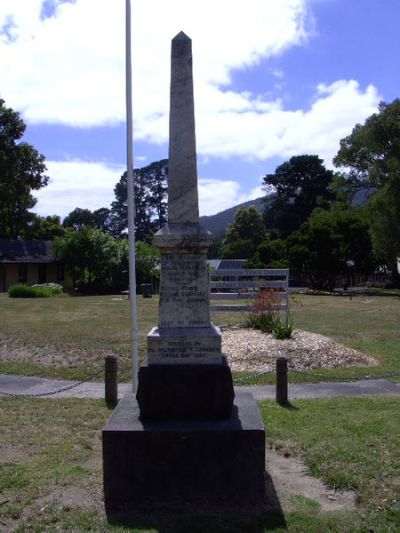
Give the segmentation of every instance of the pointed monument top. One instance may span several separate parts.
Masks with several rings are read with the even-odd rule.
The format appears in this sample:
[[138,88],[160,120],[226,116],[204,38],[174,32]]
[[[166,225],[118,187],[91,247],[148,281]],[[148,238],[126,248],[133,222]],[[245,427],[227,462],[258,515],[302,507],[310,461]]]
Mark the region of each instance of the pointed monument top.
[[181,30],[172,40],[172,41],[183,40],[192,40],[182,31]]

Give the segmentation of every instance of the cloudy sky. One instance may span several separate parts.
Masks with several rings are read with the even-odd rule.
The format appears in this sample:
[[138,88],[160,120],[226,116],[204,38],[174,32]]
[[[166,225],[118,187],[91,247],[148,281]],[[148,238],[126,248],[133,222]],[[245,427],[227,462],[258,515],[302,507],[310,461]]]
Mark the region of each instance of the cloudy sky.
[[[293,155],[308,153],[321,155],[328,167],[338,148],[340,139],[349,134],[356,122],[362,122],[377,109],[380,100],[389,102],[398,97],[399,77],[398,65],[400,0],[132,0],[134,135],[135,166],[140,167],[168,156],[169,40],[182,29],[193,39],[197,145],[201,214],[212,214],[241,202],[261,195],[262,176]],[[57,214],[64,216],[77,206],[93,209],[109,205],[113,198],[113,189],[125,167],[125,33],[125,0],[0,0],[0,95],[7,105],[19,111],[27,124],[25,139],[46,156],[50,184],[36,194],[38,201],[35,211],[42,215]]]

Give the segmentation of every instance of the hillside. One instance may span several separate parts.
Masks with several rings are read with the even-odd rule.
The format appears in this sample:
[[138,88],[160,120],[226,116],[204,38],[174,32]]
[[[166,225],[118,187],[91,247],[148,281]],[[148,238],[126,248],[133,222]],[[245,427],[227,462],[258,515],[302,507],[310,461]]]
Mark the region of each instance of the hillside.
[[265,206],[264,197],[260,197],[253,200],[247,201],[237,205],[211,216],[204,216],[200,217],[200,224],[212,232],[214,236],[226,234],[225,233],[227,226],[233,222],[236,212],[241,208],[255,206],[262,215]]

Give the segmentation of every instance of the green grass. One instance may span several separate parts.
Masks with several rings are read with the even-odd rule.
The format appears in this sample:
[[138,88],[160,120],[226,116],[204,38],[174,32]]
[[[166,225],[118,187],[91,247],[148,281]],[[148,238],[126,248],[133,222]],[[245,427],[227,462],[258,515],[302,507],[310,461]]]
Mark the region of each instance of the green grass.
[[[281,408],[272,402],[261,402],[261,412],[266,425],[269,446],[303,458],[312,474],[320,477],[332,487],[352,489],[357,493],[357,509],[350,511],[323,512],[318,503],[299,494],[283,494],[280,501],[281,509],[260,515],[240,514],[233,510],[227,515],[200,515],[163,513],[138,517],[131,529],[108,525],[105,519],[102,497],[101,451],[100,430],[110,414],[102,401],[69,399],[47,400],[0,399],[0,424],[2,431],[0,454],[0,500],[9,499],[9,503],[0,506],[0,530],[21,532],[64,531],[131,531],[215,533],[279,531],[299,532],[396,532],[400,526],[399,470],[400,466],[400,426],[397,422],[400,398],[338,399],[296,401],[292,409]],[[73,501],[66,499],[66,495],[74,495]]]
[[[261,414],[266,425],[269,444],[274,448],[303,458],[311,474],[322,479],[329,486],[337,490],[348,489],[355,490],[359,509],[353,513],[348,524],[343,520],[343,531],[396,531],[400,526],[400,425],[398,421],[400,398],[357,398],[351,399],[337,398],[316,400],[297,400],[291,409],[282,408],[270,401],[260,402]],[[317,518],[321,513],[314,506],[305,504],[300,514],[311,516],[316,512]]]
[[[127,368],[121,374],[121,380],[130,380],[129,301],[118,296],[92,296],[88,297],[69,297],[45,299],[22,299],[0,298],[0,349],[4,350],[0,365],[0,372],[74,379],[80,379],[102,367],[104,356],[108,353],[114,353],[120,356],[120,366]],[[328,381],[336,376],[379,376],[384,372],[400,371],[400,336],[397,331],[400,320],[400,298],[396,295],[385,296],[381,295],[339,296],[296,296],[291,306],[294,327],[330,336],[347,346],[355,348],[377,358],[380,363],[378,367],[336,369],[322,371]],[[146,334],[158,322],[158,298],[146,299],[138,296],[139,350],[141,359],[146,355]],[[246,313],[213,313],[213,320],[218,324],[246,323]],[[311,372],[307,375],[290,373],[290,381],[322,381]],[[252,379],[247,383],[273,383],[273,375]],[[5,346],[12,348],[9,358]],[[236,378],[248,374],[235,374]]]

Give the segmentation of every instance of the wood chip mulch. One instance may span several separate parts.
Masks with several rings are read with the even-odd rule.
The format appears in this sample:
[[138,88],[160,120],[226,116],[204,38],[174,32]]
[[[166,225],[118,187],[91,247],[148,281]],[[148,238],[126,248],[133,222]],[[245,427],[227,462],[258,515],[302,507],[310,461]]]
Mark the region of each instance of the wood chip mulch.
[[340,368],[352,366],[376,366],[378,361],[357,350],[345,346],[328,337],[322,335],[299,330],[294,330],[290,339],[280,340],[275,339],[271,334],[265,334],[258,330],[234,326],[222,326],[222,351],[227,356],[232,370],[240,372],[252,371],[259,372],[274,371],[277,357],[287,357],[289,368],[301,371],[313,369],[334,368]]

